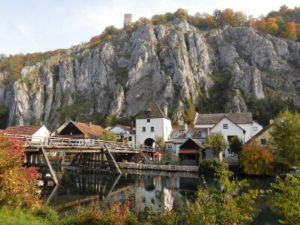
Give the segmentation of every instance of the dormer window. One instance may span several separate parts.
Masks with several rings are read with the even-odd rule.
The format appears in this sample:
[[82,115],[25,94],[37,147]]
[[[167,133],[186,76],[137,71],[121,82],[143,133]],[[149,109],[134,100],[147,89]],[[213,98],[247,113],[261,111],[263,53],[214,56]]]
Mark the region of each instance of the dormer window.
[[228,129],[228,124],[223,124],[223,129]]

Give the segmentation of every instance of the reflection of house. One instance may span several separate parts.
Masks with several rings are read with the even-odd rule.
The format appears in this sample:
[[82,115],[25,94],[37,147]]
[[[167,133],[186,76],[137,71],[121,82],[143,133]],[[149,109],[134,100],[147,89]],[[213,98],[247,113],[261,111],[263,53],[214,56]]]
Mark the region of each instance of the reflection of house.
[[172,130],[171,120],[167,117],[167,107],[165,107],[164,113],[155,101],[151,101],[141,113],[137,116],[136,123],[136,143],[139,144],[144,144],[152,147],[154,142],[157,137],[161,137],[166,141],[167,141]]
[[8,127],[5,131],[6,133],[10,135],[21,136],[31,136],[33,142],[47,142],[47,141],[50,136],[50,131],[43,125],[41,126],[14,126]]
[[206,142],[207,132],[208,131],[204,128],[188,128],[186,124],[185,126],[179,127],[173,127],[172,134],[171,132],[170,138],[167,142],[166,140],[166,149],[173,154],[179,155],[178,154],[179,150],[181,145],[186,142],[189,138],[195,139],[201,142],[202,144]]
[[252,115],[249,111],[244,113],[228,113],[206,114],[198,114],[194,122],[194,128],[202,128],[207,130],[207,133],[216,132],[221,132],[225,140],[229,143],[231,138],[235,136],[239,138],[244,144],[246,142],[263,128],[263,127],[254,121],[253,120]]
[[273,125],[272,121],[270,121],[270,124],[265,127],[259,132],[249,140],[246,143],[246,145],[256,145],[265,147],[266,146],[270,146],[270,143],[272,138],[271,134]]
[[202,151],[204,148],[201,142],[198,140],[190,138],[183,144],[180,147],[179,155],[180,163],[186,165],[198,165],[200,160],[202,159]]
[[117,140],[120,142],[126,143],[130,145],[135,145],[136,141],[136,131],[135,127],[126,126],[122,125],[117,125],[112,128],[109,130],[117,136]]
[[64,124],[55,131],[52,135],[52,136],[59,137],[67,138],[84,139],[97,139],[101,136],[103,132],[103,128],[101,126],[92,124],[90,123],[88,124],[79,122],[71,121]]

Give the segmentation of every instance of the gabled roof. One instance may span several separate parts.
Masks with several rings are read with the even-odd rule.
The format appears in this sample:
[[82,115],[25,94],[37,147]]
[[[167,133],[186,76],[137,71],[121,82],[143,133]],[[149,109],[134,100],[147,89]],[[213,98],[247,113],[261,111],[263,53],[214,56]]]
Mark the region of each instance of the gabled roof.
[[140,112],[137,116],[137,119],[156,118],[161,118],[170,119],[167,116],[155,101],[150,101],[146,106],[144,110]]
[[6,129],[5,132],[12,135],[32,135],[38,131],[42,126],[40,125],[36,126],[11,126]]
[[273,124],[269,124],[266,126],[260,131],[245,143],[246,146],[248,144],[258,137],[268,130],[273,126]]
[[229,119],[236,124],[248,124],[253,123],[252,113],[250,112],[244,112],[240,113],[224,113],[206,114],[199,114],[196,121],[195,125],[210,125],[215,124],[220,121],[220,119],[224,117],[225,116]]
[[180,146],[180,149],[189,142],[193,142],[196,146],[202,149],[204,149],[204,147],[202,143],[198,140],[196,139],[190,138]]
[[227,119],[230,121],[236,126],[242,130],[244,131],[242,132],[247,132],[245,130],[233,121],[225,115],[218,120],[220,121],[217,121],[213,127],[210,129],[212,130],[224,119],[226,118]]
[[101,126],[92,124],[91,123],[89,124],[80,122],[70,121],[84,134],[85,138],[96,138],[101,136],[103,132],[103,128]]
[[85,139],[86,138],[91,138],[91,139],[95,138],[99,138],[103,133],[103,129],[101,126],[92,124],[90,122],[89,124],[80,122],[72,121],[70,121],[63,124],[63,125],[58,128],[54,134],[55,136],[60,134],[64,129],[65,128],[71,123],[78,129],[83,133]]

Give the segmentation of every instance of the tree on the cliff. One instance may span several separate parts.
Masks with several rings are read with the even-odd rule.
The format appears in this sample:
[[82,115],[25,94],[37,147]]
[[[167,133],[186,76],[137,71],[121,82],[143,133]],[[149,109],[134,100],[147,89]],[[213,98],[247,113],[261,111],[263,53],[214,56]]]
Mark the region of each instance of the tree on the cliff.
[[29,206],[38,205],[38,197],[37,190],[36,179],[38,175],[35,169],[31,167],[26,169],[22,167],[23,160],[24,154],[24,150],[22,147],[22,143],[14,138],[9,138],[5,136],[3,132],[0,132],[0,206],[10,206],[14,207],[23,206]]
[[183,115],[184,122],[189,125],[193,125],[194,120],[195,118],[196,110],[194,105],[190,99],[187,99],[185,102],[185,108],[182,115]]
[[275,157],[276,161],[284,164],[288,166],[300,166],[300,113],[294,112],[296,113],[292,113],[286,109],[284,112],[280,113],[280,115],[275,119],[272,131],[271,133],[272,137],[272,145],[274,149]]
[[282,32],[282,36],[289,39],[294,40],[294,41],[297,40],[297,26],[295,22],[293,21],[289,22],[285,25],[285,30],[286,31]]

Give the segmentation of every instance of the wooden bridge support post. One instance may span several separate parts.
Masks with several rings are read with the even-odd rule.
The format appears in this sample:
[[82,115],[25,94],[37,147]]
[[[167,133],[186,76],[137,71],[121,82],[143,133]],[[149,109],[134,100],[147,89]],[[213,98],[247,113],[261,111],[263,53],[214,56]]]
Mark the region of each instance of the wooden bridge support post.
[[58,182],[55,171],[54,171],[50,162],[47,155],[45,150],[43,149],[45,148],[40,148],[40,150],[48,167],[51,175],[55,184],[58,185]]
[[116,162],[113,156],[106,145],[105,143],[104,145],[105,149],[109,156],[116,168],[118,173],[121,174],[121,169],[120,171],[119,167]]

